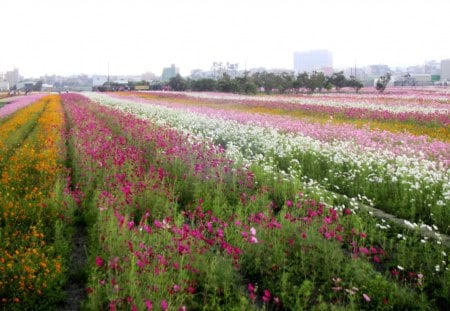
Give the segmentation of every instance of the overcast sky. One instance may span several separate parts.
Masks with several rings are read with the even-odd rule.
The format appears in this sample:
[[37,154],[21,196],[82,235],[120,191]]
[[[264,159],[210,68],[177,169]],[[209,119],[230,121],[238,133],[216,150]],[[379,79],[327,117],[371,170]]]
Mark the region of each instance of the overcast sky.
[[0,73],[18,67],[21,74],[27,77],[38,77],[45,74],[107,74],[109,61],[111,74],[139,74],[150,71],[160,76],[163,67],[173,63],[180,68],[182,75],[188,75],[192,69],[210,69],[214,61],[238,63],[240,69],[257,67],[293,69],[293,52],[315,49],[329,49],[333,54],[334,67],[361,66],[372,64],[387,64],[391,66],[422,64],[426,61],[450,58],[450,27],[449,20],[450,0],[268,0],[5,0],[1,0],[0,5],[1,34],[0,39]]

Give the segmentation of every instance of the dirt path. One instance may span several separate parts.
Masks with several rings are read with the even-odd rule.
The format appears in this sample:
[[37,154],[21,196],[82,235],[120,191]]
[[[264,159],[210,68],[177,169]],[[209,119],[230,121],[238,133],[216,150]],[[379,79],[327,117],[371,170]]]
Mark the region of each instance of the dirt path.
[[72,241],[72,248],[71,261],[69,269],[69,276],[66,288],[66,300],[64,305],[58,310],[65,311],[80,310],[82,301],[86,298],[86,287],[87,277],[85,269],[87,262],[87,237],[86,226],[82,223],[79,220],[75,226],[75,232]]

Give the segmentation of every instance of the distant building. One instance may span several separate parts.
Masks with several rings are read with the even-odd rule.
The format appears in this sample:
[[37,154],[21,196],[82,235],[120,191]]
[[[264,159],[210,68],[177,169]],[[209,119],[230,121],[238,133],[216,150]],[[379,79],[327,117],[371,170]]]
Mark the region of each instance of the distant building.
[[146,72],[140,76],[141,80],[149,82],[157,80],[157,78],[155,74],[151,72]]
[[294,53],[294,70],[296,73],[318,71],[325,71],[323,70],[329,71],[333,66],[332,57],[332,53],[327,50],[309,50],[311,51],[297,52]]
[[441,78],[440,76],[441,81],[450,81],[450,59],[446,59],[441,61]]
[[190,78],[194,80],[210,78],[215,78],[215,72],[213,71],[206,71],[199,69],[195,69],[191,71],[191,73]]
[[172,63],[171,67],[165,67],[163,70],[161,78],[162,81],[168,81],[172,78],[177,76],[179,73],[179,68],[175,67],[174,63],[173,65]]
[[8,81],[10,86],[11,87],[17,84],[21,79],[18,68],[14,68],[14,70],[6,72],[5,77],[6,81]]
[[432,75],[430,74],[412,74],[408,73],[404,75],[398,75],[392,76],[390,83],[391,83],[395,86],[427,86],[432,85]]
[[8,81],[0,81],[0,92],[10,91],[8,90],[10,90],[10,86]]
[[43,85],[42,83],[41,91],[44,92],[52,92],[54,90],[53,85],[44,83]]
[[391,71],[388,65],[371,65],[369,66],[368,67],[369,75],[374,76],[381,76],[386,74]]
[[107,76],[93,76],[92,79],[92,86],[94,87],[98,86],[102,86],[106,81],[107,83]]

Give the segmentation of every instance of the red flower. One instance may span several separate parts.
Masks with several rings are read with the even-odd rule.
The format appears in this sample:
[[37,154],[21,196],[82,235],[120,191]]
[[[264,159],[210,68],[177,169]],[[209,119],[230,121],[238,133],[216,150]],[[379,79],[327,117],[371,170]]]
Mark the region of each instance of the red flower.
[[102,266],[104,262],[102,258],[98,256],[96,258],[96,265],[97,267],[101,267]]
[[262,298],[263,301],[267,303],[268,302],[270,301],[271,295],[269,290],[264,290],[264,294]]

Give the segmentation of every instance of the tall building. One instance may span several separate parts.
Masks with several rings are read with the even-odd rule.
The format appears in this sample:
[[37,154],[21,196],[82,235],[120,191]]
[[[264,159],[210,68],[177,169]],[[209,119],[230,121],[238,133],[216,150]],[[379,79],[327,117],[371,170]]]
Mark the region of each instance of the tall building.
[[444,59],[446,60],[441,60],[441,81],[450,81],[450,59]]
[[162,81],[168,81],[172,78],[177,76],[178,73],[179,75],[179,68],[176,68],[174,64],[172,64],[171,67],[165,67],[163,70],[161,78]]
[[318,71],[323,71],[324,69],[328,69],[333,67],[332,58],[332,53],[327,50],[309,50],[311,51],[295,52],[294,55],[294,70],[296,73]]
[[14,68],[14,70],[12,71],[7,71],[5,75],[5,80],[9,82],[10,87],[12,87],[18,83],[21,79],[20,78],[22,77],[20,77],[18,68]]
[[388,65],[384,65],[380,64],[378,65],[370,65],[368,68],[369,74],[373,76],[381,76],[386,74],[391,71]]

